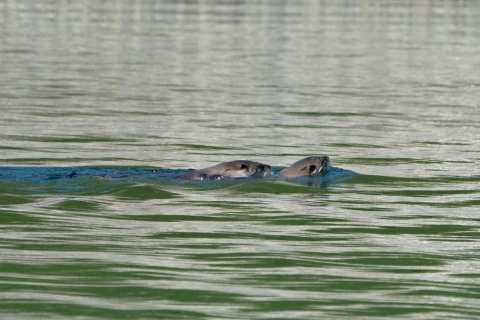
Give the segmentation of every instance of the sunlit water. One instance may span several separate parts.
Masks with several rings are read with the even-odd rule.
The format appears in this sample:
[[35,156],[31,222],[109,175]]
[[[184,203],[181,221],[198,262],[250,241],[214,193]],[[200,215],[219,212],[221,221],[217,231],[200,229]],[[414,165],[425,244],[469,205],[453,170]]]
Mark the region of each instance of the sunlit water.
[[[474,319],[480,318],[480,95],[480,4],[476,1],[92,1],[38,1],[0,0],[0,318],[223,319],[307,319],[360,317]],[[307,156],[329,154],[333,171],[313,182],[276,180],[190,181],[158,178],[158,172],[182,172],[236,159],[249,159],[269,164],[277,170]]]

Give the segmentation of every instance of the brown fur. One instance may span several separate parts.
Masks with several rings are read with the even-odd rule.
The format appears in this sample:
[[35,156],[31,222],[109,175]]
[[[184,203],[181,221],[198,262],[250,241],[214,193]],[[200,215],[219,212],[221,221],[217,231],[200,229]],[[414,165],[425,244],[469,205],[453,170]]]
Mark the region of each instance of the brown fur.
[[311,156],[298,161],[286,168],[279,172],[276,176],[283,178],[291,178],[303,176],[315,175],[326,172],[330,167],[330,161],[328,156]]
[[225,162],[206,168],[185,173],[182,177],[189,180],[220,180],[230,178],[261,178],[268,177],[271,172],[271,167],[268,165],[247,160],[235,160],[233,161]]

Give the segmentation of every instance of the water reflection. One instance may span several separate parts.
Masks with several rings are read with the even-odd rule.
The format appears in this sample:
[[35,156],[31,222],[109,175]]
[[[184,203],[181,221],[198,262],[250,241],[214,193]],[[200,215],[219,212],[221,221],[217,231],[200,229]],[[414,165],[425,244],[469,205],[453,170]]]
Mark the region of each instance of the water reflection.
[[[41,2],[8,1],[1,4],[2,53],[0,57],[2,94],[8,137],[7,146],[16,150],[11,157],[48,159],[52,155],[38,148],[38,138],[94,137],[107,142],[92,148],[106,152],[103,161],[146,162],[165,160],[164,167],[196,167],[242,155],[260,155],[262,161],[286,166],[301,155],[324,153],[337,155],[339,145],[349,146],[348,155],[355,158],[364,157],[365,149],[354,146],[379,146],[378,137],[383,136],[382,145],[421,145],[406,151],[411,159],[430,152],[424,143],[442,144],[456,134],[456,127],[466,127],[457,143],[474,140],[478,126],[475,121],[478,80],[470,67],[477,64],[479,41],[475,28],[479,10],[475,3],[450,1],[440,3],[396,1],[382,4],[369,0],[360,4],[325,1],[291,2],[287,1],[171,2],[143,1],[134,3],[81,1]],[[71,158],[87,164],[90,147],[64,144],[53,151],[69,152]],[[134,158],[111,149],[111,144],[124,144],[129,139]],[[35,146],[24,142],[25,136],[37,138]],[[292,145],[303,149],[297,154],[292,154]],[[369,148],[368,152],[375,158],[376,148]],[[194,155],[184,164],[186,152]],[[19,145],[27,149],[28,154],[19,149]],[[394,136],[387,134],[393,131],[400,133]]]
[[479,127],[478,123],[479,5],[473,1],[207,1],[0,1],[0,86],[1,164],[24,173],[26,164],[68,172],[70,167],[110,168],[110,173],[127,167],[143,173],[158,167],[175,169],[200,168],[224,161],[245,158],[284,167],[308,155],[329,154],[333,166],[359,175],[326,188],[270,180],[205,186],[136,178],[118,179],[83,177],[44,180],[35,175],[29,180],[0,180],[1,267],[0,282],[6,285],[0,301],[2,313],[6,318],[38,314],[60,317],[68,315],[119,318],[152,317],[189,318],[336,317],[410,315],[468,318],[479,314],[476,299],[478,256],[473,245],[478,237]]

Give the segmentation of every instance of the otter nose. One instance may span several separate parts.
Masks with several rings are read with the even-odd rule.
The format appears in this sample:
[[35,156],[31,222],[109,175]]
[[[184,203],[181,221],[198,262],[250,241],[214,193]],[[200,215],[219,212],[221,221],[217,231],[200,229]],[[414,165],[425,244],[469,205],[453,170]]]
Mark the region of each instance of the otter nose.
[[270,171],[271,169],[272,168],[268,165],[261,164],[260,166],[259,164],[259,168],[263,171]]

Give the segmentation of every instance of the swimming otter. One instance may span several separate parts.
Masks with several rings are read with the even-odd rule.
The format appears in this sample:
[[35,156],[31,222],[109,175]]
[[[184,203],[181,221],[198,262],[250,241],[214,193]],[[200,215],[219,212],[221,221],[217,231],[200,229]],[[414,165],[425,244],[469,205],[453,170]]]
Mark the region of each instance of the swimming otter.
[[[181,174],[167,173],[160,174],[156,177],[193,180],[222,180],[230,178],[251,178],[258,179],[270,177],[284,179],[306,176],[311,176],[325,173],[330,167],[330,161],[328,156],[311,156],[298,161],[272,176],[271,166],[257,162],[246,160],[236,160],[222,163],[202,169],[194,170]],[[91,173],[87,175],[116,178],[126,177],[132,175],[132,173],[127,172],[113,173]],[[73,171],[65,176],[71,178],[77,176],[77,172]]]
[[271,173],[271,167],[268,165],[247,160],[233,160],[235,161],[224,162],[213,166],[198,170],[191,171],[181,175],[178,177],[190,180],[223,180],[229,178],[263,178],[268,177]]
[[293,178],[297,177],[315,175],[326,172],[330,167],[330,161],[328,156],[311,156],[298,161],[286,168],[277,173],[274,177],[287,178]]

